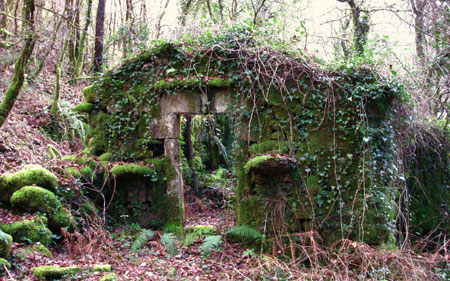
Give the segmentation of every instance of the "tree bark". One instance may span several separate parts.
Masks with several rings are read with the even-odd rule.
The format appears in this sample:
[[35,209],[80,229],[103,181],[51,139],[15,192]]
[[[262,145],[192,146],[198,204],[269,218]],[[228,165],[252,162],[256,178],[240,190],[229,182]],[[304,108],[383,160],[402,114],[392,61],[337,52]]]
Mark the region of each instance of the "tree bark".
[[98,5],[96,23],[95,38],[94,53],[94,57],[93,68],[95,72],[100,72],[103,62],[103,46],[104,28],[105,12],[106,0],[99,0],[99,4]]
[[31,81],[34,81],[40,73],[44,65],[46,60],[50,53],[54,50],[53,48],[57,38],[58,32],[63,21],[63,17],[60,17],[58,21],[54,30],[54,32],[50,40],[50,43],[43,56],[41,60],[39,60],[38,65],[35,71],[30,78]]
[[82,69],[82,65],[86,40],[87,34],[88,29],[91,22],[92,4],[92,0],[87,0],[86,22],[85,23],[83,30],[83,32],[80,39],[78,52],[77,55],[75,62],[75,66],[73,72],[73,78],[77,78],[79,76],[80,72]]
[[185,25],[187,17],[188,14],[192,3],[192,0],[188,0],[186,1],[182,1],[181,8],[182,9],[181,14],[181,21],[180,19],[181,25]]
[[415,41],[416,53],[418,57],[420,65],[424,67],[426,62],[425,57],[425,51],[424,47],[426,43],[425,41],[424,28],[425,28],[424,23],[424,9],[426,4],[426,0],[410,0],[411,7],[414,14],[415,19],[414,17]]
[[23,14],[24,18],[23,22],[24,38],[24,45],[20,54],[15,64],[14,74],[4,97],[0,106],[0,129],[6,120],[19,94],[24,82],[25,70],[29,59],[33,51],[34,46],[35,42],[34,33],[34,17],[35,5],[34,0],[24,0],[23,5]]
[[50,113],[51,113],[55,116],[57,116],[59,111],[60,88],[60,80],[63,62],[64,62],[64,56],[68,46],[71,43],[72,33],[73,32],[69,31],[64,40],[63,47],[63,49],[59,58],[56,69],[55,86],[54,98],[51,105]]
[[[337,0],[340,2],[347,2],[350,7],[354,31],[353,38],[354,49],[357,55],[361,56],[364,52],[364,48],[367,42],[368,34],[370,29],[369,20],[369,16],[368,12],[364,12],[359,6],[357,6],[354,0]],[[365,13],[362,16],[361,13]]]

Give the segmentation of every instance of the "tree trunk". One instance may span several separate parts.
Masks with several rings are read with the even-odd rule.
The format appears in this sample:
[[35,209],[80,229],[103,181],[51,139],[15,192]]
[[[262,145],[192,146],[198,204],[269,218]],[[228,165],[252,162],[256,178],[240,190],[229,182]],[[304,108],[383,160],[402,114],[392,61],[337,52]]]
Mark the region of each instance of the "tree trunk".
[[159,14],[158,20],[156,26],[156,39],[160,39],[159,38],[161,34],[161,23],[164,16],[166,12],[168,5],[170,1],[171,0],[166,0],[164,8],[160,15]]
[[421,67],[425,66],[426,61],[425,60],[425,51],[424,47],[426,43],[425,41],[424,28],[424,10],[426,2],[425,0],[410,0],[411,7],[414,14],[415,42],[416,51]]
[[181,19],[180,21],[182,26],[185,25],[187,16],[189,12],[192,2],[192,0],[188,0],[186,1],[182,1],[181,8],[182,9],[181,14]]
[[31,81],[34,81],[40,73],[44,65],[47,58],[51,52],[51,51],[55,49],[53,48],[56,41],[59,29],[63,21],[63,17],[60,17],[58,21],[54,30],[54,32],[50,40],[50,44],[46,50],[45,53],[42,58],[38,63],[38,65],[35,71],[30,78]]
[[86,20],[80,40],[79,47],[75,63],[75,66],[73,72],[73,78],[76,78],[75,79],[79,76],[80,72],[82,69],[82,65],[86,40],[87,32],[91,21],[92,1],[93,0],[86,0],[88,1],[87,5]]
[[0,127],[3,125],[9,114],[19,94],[24,82],[24,75],[28,60],[32,54],[35,42],[34,33],[34,15],[35,7],[34,0],[24,0],[23,5],[23,13],[24,19],[23,23],[24,37],[24,45],[20,54],[15,64],[14,74],[4,97],[0,106]]
[[2,12],[2,14],[0,14],[0,38],[5,39],[6,39],[6,34],[8,34],[4,31],[6,31],[7,23],[7,5],[6,0],[0,0],[0,12]]
[[60,80],[62,67],[64,60],[64,56],[68,46],[71,42],[72,34],[73,33],[69,31],[67,34],[63,44],[63,49],[59,58],[56,69],[55,87],[54,98],[51,105],[50,113],[51,113],[55,116],[57,116],[59,111],[60,86]]
[[103,62],[103,46],[104,28],[105,12],[106,0],[99,0],[96,22],[95,38],[94,55],[94,60],[93,65],[95,73],[96,72],[100,72]]

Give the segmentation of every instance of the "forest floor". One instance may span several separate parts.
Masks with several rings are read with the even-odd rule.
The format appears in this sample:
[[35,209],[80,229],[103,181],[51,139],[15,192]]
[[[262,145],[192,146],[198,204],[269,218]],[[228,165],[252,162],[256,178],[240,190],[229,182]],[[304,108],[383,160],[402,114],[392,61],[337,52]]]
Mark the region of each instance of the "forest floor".
[[[6,275],[4,280],[39,280],[32,274],[33,268],[43,265],[68,266],[78,266],[86,268],[85,272],[72,277],[68,277],[63,280],[99,280],[104,273],[96,272],[90,273],[88,269],[94,265],[103,264],[109,264],[119,280],[251,280],[250,265],[255,260],[243,257],[244,248],[230,241],[225,241],[218,250],[212,251],[208,257],[201,254],[201,240],[187,247],[177,241],[179,252],[175,257],[169,257],[166,251],[157,238],[146,243],[145,247],[133,253],[130,248],[134,236],[128,231],[122,227],[113,228],[108,232],[99,229],[83,243],[66,243],[62,242],[51,249],[53,257],[38,253],[28,256],[24,259],[14,254],[27,245],[13,242],[12,258],[13,266],[7,279]],[[232,223],[222,209],[208,207],[192,214],[186,221],[186,227],[197,225],[212,225],[217,231]],[[9,222],[23,218],[4,210],[0,210],[0,216]],[[93,241],[100,237],[103,241]]]

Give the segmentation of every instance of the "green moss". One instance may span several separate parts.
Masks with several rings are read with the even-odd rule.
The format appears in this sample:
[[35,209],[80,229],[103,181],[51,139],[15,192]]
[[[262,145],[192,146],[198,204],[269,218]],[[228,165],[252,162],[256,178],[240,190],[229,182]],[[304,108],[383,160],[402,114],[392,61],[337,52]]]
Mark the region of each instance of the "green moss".
[[257,156],[251,159],[244,165],[245,173],[249,173],[251,169],[257,167],[266,162],[273,159],[275,159],[277,158],[270,155],[260,155],[262,156]]
[[215,78],[217,79],[210,80],[208,81],[208,85],[214,87],[227,87],[231,85],[231,83],[229,79]]
[[98,280],[101,281],[115,281],[116,279],[116,275],[113,273],[109,273],[105,274],[101,279]]
[[12,242],[13,241],[12,236],[0,230],[0,258],[7,258],[11,252]]
[[90,167],[82,167],[81,170],[81,174],[84,179],[88,181],[96,180],[96,176],[93,171]]
[[130,176],[134,175],[143,176],[150,176],[154,170],[150,167],[134,164],[123,164],[125,165],[120,165],[114,166],[111,170],[111,174],[116,177],[125,176]]
[[95,265],[92,267],[91,267],[90,271],[95,272],[111,272],[112,268],[111,269],[111,265],[107,264],[101,264],[99,265]]
[[95,138],[94,138],[88,143],[88,147],[90,152],[90,154],[96,155],[100,155],[106,151],[107,147],[107,145],[103,133],[98,133],[100,134],[97,134]]
[[166,80],[160,80],[153,84],[153,88],[156,90],[160,89],[167,88],[167,84],[168,84]]
[[51,244],[52,238],[52,232],[46,227],[48,219],[42,217],[31,220],[27,220],[15,222],[11,224],[4,224],[0,225],[0,229],[6,233],[10,234],[15,242],[19,242],[24,243],[30,242],[40,243],[47,246]]
[[152,58],[166,56],[170,54],[175,53],[177,52],[173,45],[165,42],[158,46],[153,48],[150,50],[143,53],[139,55],[134,59],[131,61],[136,62],[140,61],[147,62],[151,61]]
[[11,264],[5,259],[4,258],[0,258],[0,278],[4,272],[4,268],[5,266],[8,270],[9,269],[11,268]]
[[168,224],[177,225],[181,227],[182,230],[182,224],[184,220],[184,211],[181,205],[180,204],[178,197],[174,196],[167,195],[167,199],[164,204],[166,209],[166,223]]
[[76,178],[80,178],[81,176],[80,172],[75,168],[73,167],[67,167],[66,170],[69,174]]
[[114,155],[111,153],[109,152],[105,152],[107,153],[102,153],[104,154],[100,155],[99,160],[102,161],[107,161],[109,162],[114,160]]
[[67,267],[45,266],[34,267],[33,274],[35,276],[42,280],[48,280],[59,279],[64,276],[67,275],[72,275],[80,272],[83,270],[82,267],[74,266]]
[[86,165],[88,162],[88,158],[84,157],[80,157],[75,155],[68,155],[61,158],[63,159],[61,160],[66,161],[70,161],[75,163],[79,165]]
[[259,154],[263,154],[268,152],[285,153],[289,151],[288,142],[286,141],[282,141],[269,140],[254,144],[250,146],[250,152],[252,156],[255,156]]
[[47,151],[50,159],[60,159],[62,156],[60,152],[59,152],[57,148],[50,144],[47,144]]
[[76,111],[82,113],[88,113],[93,110],[94,106],[94,104],[86,102],[83,102],[74,107],[74,111]]
[[96,100],[97,96],[96,91],[96,86],[94,85],[93,85],[86,87],[83,91],[83,95],[87,103],[94,103]]
[[210,225],[195,225],[195,226],[187,228],[186,231],[186,233],[197,233],[202,236],[205,235],[211,235],[215,234],[215,231],[214,226]]
[[54,193],[50,191],[40,187],[36,186],[25,186],[20,189],[13,194],[11,198],[11,204],[14,209],[18,209],[27,211],[31,211],[44,213],[48,215],[50,219],[51,224],[57,227],[66,227],[70,225],[70,215],[64,209],[62,205]]
[[54,258],[53,254],[52,254],[48,248],[41,244],[40,243],[37,247],[29,246],[22,248],[18,249],[13,253],[17,256],[23,259],[27,259],[31,256],[33,256],[37,253],[47,257]]
[[5,174],[0,177],[0,201],[6,202],[10,200],[10,198],[14,192],[21,188],[21,187],[34,184],[42,187],[52,191],[56,191],[58,187],[58,178],[46,169],[39,165],[26,165],[22,170],[17,172],[13,174]]

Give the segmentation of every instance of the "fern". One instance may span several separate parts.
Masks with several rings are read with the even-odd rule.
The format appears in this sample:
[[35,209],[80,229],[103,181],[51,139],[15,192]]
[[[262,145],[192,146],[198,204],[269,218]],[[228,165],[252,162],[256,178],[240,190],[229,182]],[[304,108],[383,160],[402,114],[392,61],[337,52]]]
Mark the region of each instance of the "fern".
[[131,247],[131,251],[134,252],[140,249],[150,240],[155,236],[155,232],[151,230],[145,229],[143,229],[138,237],[136,238]]
[[164,245],[166,250],[168,254],[172,257],[176,256],[178,253],[178,249],[176,243],[177,238],[176,237],[173,233],[165,233],[165,234],[161,236],[161,238],[160,242]]
[[214,235],[212,236],[208,236],[205,238],[203,243],[201,247],[201,251],[204,256],[208,256],[213,249],[215,249],[222,244],[222,236],[220,235]]
[[239,226],[235,226],[228,229],[227,234],[236,237],[250,240],[254,240],[263,239],[264,237],[259,231],[252,227],[245,225],[241,225]]
[[187,247],[193,244],[198,240],[200,236],[197,233],[193,232],[195,233],[190,233],[186,235],[185,239],[183,241],[183,245]]

